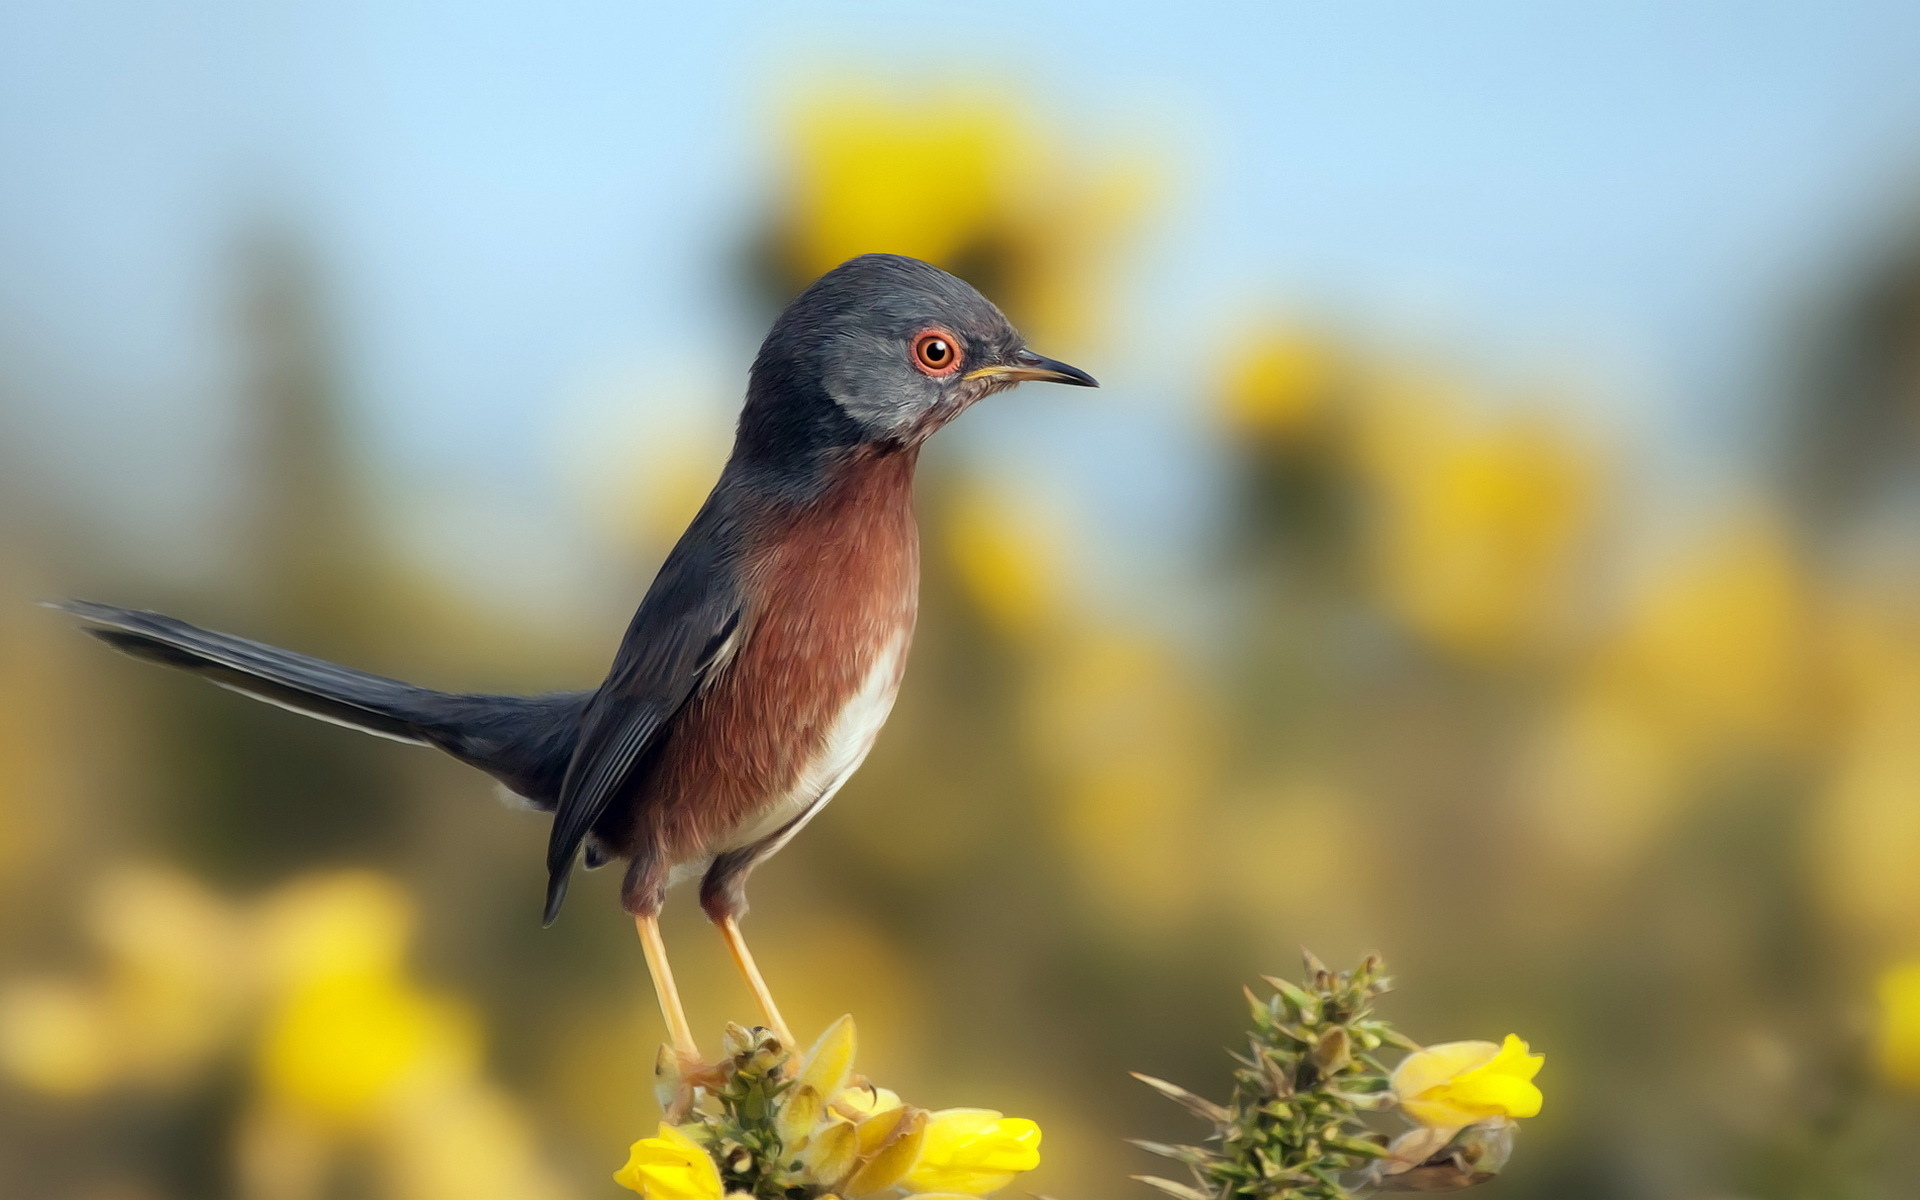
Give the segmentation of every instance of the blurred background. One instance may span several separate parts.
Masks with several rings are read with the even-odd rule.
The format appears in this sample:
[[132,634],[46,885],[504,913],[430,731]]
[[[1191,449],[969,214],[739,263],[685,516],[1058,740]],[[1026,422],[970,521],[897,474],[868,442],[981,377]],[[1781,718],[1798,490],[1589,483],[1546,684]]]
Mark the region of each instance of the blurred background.
[[[1905,1197],[1920,1191],[1920,81],[1920,9],[1898,3],[1262,4],[1167,13],[1116,5],[326,5],[86,1],[0,9],[0,1194],[85,1200],[593,1198],[655,1116],[649,1069],[663,1030],[608,873],[586,877],[558,926],[538,928],[544,819],[497,804],[485,779],[424,751],[352,736],[111,655],[28,601],[68,593],[150,608],[446,689],[539,690],[595,683],[645,582],[719,470],[751,351],[782,301],[854,252],[896,250],[948,265],[997,298],[1040,348],[1098,374],[1100,393],[1029,388],[982,406],[931,445],[919,486],[926,573],[919,641],[896,714],[864,771],[755,884],[754,945],[802,1035],[855,1012],[866,1071],[925,1106],[996,1105],[1046,1129],[1038,1191],[1067,1200],[1129,1194],[1150,1162],[1118,1140],[1193,1133],[1125,1069],[1221,1091],[1249,979],[1293,971],[1303,943],[1336,966],[1380,950],[1402,982],[1386,1013],[1424,1042],[1521,1034],[1547,1054],[1546,1104],[1490,1198]],[[666,931],[703,1042],[753,1009],[694,905],[679,897]]]

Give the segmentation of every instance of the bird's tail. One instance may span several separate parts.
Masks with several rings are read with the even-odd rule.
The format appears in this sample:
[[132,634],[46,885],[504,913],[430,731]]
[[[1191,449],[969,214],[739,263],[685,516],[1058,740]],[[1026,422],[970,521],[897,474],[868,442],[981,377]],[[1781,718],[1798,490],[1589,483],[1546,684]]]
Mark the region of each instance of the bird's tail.
[[531,697],[447,694],[348,668],[244,638],[200,628],[161,614],[83,601],[50,604],[90,623],[89,633],[128,654],[195,673],[219,685],[302,714],[394,740],[437,747],[487,772],[540,807],[553,807],[589,693],[568,693]]

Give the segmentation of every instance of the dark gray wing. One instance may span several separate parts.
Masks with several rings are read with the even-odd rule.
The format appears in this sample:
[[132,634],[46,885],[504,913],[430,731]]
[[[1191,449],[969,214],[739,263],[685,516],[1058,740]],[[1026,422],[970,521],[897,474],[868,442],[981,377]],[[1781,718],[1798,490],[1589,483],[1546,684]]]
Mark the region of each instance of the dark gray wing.
[[723,658],[741,616],[740,531],[733,515],[723,510],[716,491],[676,545],[630,623],[608,677],[587,707],[580,737],[562,783],[549,838],[547,865],[549,878],[544,920],[549,924],[557,917],[581,842],[630,780],[648,748]]

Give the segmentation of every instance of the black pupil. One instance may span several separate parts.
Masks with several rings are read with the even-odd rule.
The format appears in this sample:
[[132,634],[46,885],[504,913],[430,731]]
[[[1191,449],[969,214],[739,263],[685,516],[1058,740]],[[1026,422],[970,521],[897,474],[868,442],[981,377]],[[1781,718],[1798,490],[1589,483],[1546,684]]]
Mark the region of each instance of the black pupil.
[[949,355],[949,349],[947,344],[942,338],[928,339],[923,348],[923,358],[929,363],[936,366],[944,363]]

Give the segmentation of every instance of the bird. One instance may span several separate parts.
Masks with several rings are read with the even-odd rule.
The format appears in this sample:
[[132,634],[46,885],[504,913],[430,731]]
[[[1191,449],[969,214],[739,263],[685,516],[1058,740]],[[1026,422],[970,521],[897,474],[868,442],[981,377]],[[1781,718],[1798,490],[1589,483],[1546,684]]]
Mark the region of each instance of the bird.
[[662,941],[658,919],[670,886],[699,879],[698,896],[774,1036],[792,1048],[793,1036],[740,931],[749,874],[812,820],[863,762],[887,718],[900,685],[917,614],[920,539],[911,501],[916,464],[925,441],[977,401],[1027,380],[1098,387],[1086,371],[1034,353],[1000,309],[967,282],[931,264],[897,254],[862,254],[825,273],[780,311],[752,362],[732,449],[715,485],[649,585],[598,688],[531,696],[447,693],[404,683],[150,612],[79,600],[55,601],[107,645],[308,716],[378,736],[436,748],[484,772],[551,818],[543,924],[557,919],[576,863],[626,862],[620,900],[635,922],[673,1052],[686,1070],[701,1062]]

